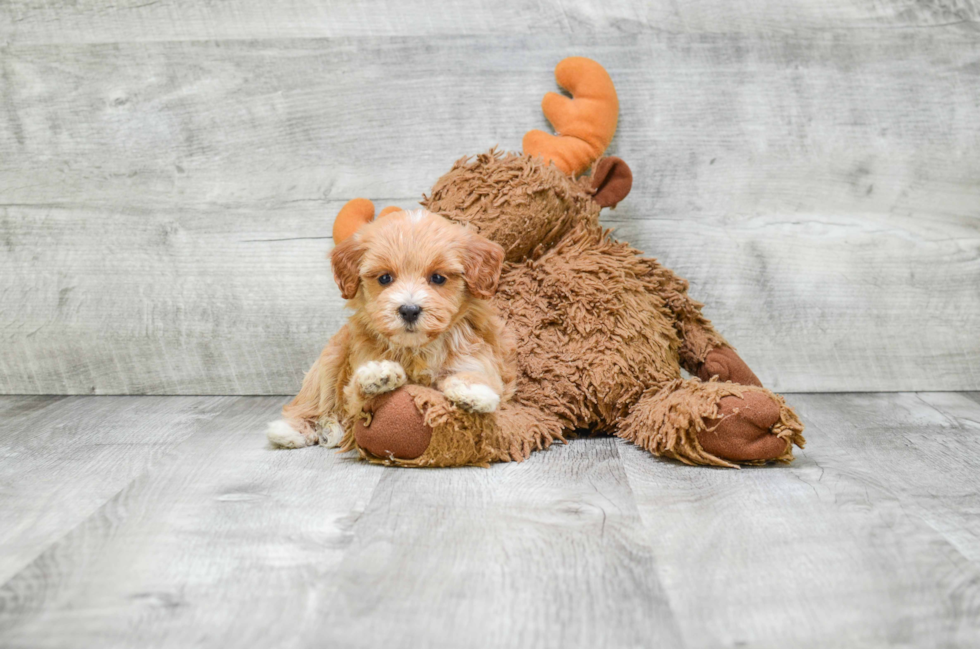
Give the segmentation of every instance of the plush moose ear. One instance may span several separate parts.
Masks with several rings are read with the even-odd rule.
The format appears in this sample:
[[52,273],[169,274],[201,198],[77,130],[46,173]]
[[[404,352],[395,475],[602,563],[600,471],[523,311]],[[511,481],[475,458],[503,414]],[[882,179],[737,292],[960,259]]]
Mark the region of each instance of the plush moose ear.
[[475,233],[469,233],[464,254],[464,279],[471,293],[478,298],[489,299],[495,294],[502,269],[505,253],[501,246]]
[[593,199],[602,207],[614,207],[629,194],[632,184],[632,172],[626,163],[618,157],[604,157],[595,166],[592,176]]
[[343,298],[349,300],[356,296],[360,281],[359,273],[360,265],[364,252],[364,248],[357,236],[353,235],[345,239],[341,243],[337,244],[331,252],[331,263],[335,281],[340,289]]

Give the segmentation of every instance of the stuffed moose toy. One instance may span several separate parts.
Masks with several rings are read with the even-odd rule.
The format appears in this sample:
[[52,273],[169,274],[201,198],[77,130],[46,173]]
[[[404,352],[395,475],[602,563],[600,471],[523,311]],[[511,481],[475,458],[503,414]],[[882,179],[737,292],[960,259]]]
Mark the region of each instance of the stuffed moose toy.
[[[344,421],[342,450],[355,450],[368,461],[405,466],[487,465],[499,461],[519,461],[576,431],[616,435],[659,455],[690,464],[726,466],[793,460],[792,445],[803,446],[802,423],[782,397],[764,388],[754,373],[701,313],[702,305],[687,295],[688,283],[626,243],[617,241],[599,223],[600,208],[615,206],[631,189],[632,173],[622,159],[601,156],[616,132],[619,106],[615,88],[607,72],[593,60],[574,57],[563,60],[555,69],[556,80],[572,97],[547,92],[541,107],[559,136],[532,130],[523,137],[523,154],[490,152],[457,161],[421,202],[426,209],[472,229],[504,248],[505,258],[493,302],[516,341],[518,375],[515,395],[490,414],[477,414],[458,408],[432,387],[408,384],[365,403],[363,417]],[[302,391],[283,411],[285,418],[305,421],[314,429],[334,413],[324,412],[309,375]],[[334,225],[334,243],[338,244],[375,216],[371,201],[356,198],[343,207]],[[682,378],[681,367],[694,378]]]

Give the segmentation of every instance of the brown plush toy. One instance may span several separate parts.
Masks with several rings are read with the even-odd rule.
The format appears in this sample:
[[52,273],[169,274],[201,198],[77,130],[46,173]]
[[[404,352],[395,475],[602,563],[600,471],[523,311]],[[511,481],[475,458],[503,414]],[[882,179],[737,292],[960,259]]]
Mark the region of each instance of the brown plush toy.
[[[584,58],[567,58],[556,67],[556,80],[573,98],[548,93],[541,106],[559,137],[532,130],[523,140],[524,154],[487,153],[458,161],[421,202],[427,209],[479,231],[506,249],[506,261],[494,302],[518,341],[519,378],[515,397],[490,415],[469,413],[456,408],[434,389],[409,385],[375,399],[364,407],[371,413],[347,432],[344,447],[371,461],[410,466],[448,466],[522,460],[575,430],[617,435],[659,455],[690,463],[722,466],[792,460],[792,444],[803,447],[802,423],[781,397],[769,391],[701,313],[701,304],[687,296],[687,282],[625,243],[614,240],[598,223],[600,208],[616,206],[631,190],[631,169],[619,158],[599,158],[615,134],[619,103],[610,77],[599,64]],[[357,198],[343,208],[333,229],[337,243],[374,217],[371,202]],[[682,379],[681,367],[697,378]],[[591,167],[590,176],[576,177]]]

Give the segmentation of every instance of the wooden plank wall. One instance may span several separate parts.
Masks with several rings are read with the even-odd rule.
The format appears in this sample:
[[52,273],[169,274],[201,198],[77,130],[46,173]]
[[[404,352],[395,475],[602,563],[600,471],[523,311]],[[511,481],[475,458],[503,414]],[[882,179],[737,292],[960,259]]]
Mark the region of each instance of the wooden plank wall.
[[608,68],[621,92],[621,125],[611,151],[629,161],[637,178],[632,195],[604,220],[618,232],[687,277],[712,318],[768,385],[783,391],[980,390],[980,5],[975,1],[850,0],[657,2],[394,2],[124,0],[68,2],[12,1],[0,4],[0,393],[281,394],[292,392],[320,348],[345,317],[325,259],[333,215],[352,196],[409,207],[456,158],[498,145],[516,149],[525,130],[545,126],[537,102],[553,86],[552,67],[567,54],[593,56]]

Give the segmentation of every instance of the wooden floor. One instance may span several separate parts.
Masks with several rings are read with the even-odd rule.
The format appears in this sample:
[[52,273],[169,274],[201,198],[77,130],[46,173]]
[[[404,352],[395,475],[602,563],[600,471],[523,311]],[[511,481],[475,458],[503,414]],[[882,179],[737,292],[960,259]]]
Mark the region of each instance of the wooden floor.
[[283,400],[275,397],[0,397],[0,641],[2,647],[376,647],[883,646],[978,646],[980,640],[980,395],[968,393],[792,394],[808,429],[809,446],[791,466],[726,470],[694,468],[659,460],[615,438],[580,439],[517,463],[482,469],[404,470],[367,465],[319,448],[280,452],[267,447],[261,430]]

